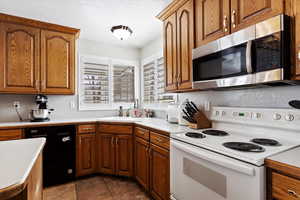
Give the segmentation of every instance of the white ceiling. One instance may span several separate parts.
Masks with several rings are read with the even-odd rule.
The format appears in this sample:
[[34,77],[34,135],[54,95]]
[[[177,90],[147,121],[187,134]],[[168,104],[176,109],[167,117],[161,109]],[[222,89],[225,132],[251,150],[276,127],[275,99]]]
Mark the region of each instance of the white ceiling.
[[[160,35],[162,30],[160,21],[154,17],[173,0],[25,0],[0,0],[0,12],[49,22],[82,29],[81,32],[80,38],[92,40],[114,45],[125,46],[140,48]],[[133,34],[131,38],[125,41],[121,41],[117,39],[110,33],[110,28],[115,25],[127,25],[133,30]]]

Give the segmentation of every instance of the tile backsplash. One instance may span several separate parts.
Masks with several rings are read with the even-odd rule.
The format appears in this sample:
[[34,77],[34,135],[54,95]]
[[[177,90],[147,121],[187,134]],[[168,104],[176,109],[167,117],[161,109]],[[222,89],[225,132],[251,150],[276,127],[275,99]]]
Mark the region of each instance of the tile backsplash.
[[[300,86],[290,86],[286,87],[262,88],[252,89],[217,91],[207,91],[188,93],[180,93],[179,98],[180,102],[185,100],[187,98],[193,101],[198,105],[202,106],[207,101],[211,102],[211,106],[224,106],[247,107],[256,107],[279,108],[289,108],[288,101],[295,99],[300,99]],[[76,95],[71,96],[57,95],[48,95],[49,101],[49,108],[54,108],[55,110],[51,116],[51,117],[56,119],[67,118],[90,118],[110,116],[115,116],[118,114],[117,110],[86,111],[78,111],[78,99]],[[34,95],[16,95],[0,94],[0,122],[18,121],[18,117],[13,107],[13,101],[20,101],[21,105],[20,112],[23,118],[28,118],[29,111],[37,106],[34,101]],[[155,112],[156,117],[165,118],[165,112],[160,109]],[[73,109],[70,105],[70,102],[74,102],[75,106]]]
[[[56,119],[79,118],[94,118],[110,116],[116,116],[118,111],[112,110],[90,111],[78,111],[78,99],[76,95],[67,96],[63,95],[48,95],[48,102],[49,108],[53,108],[56,110],[49,116]],[[0,94],[0,122],[18,121],[18,118],[14,108],[13,107],[13,101],[19,101],[21,106],[20,111],[21,116],[25,119],[29,117],[30,110],[37,107],[34,100],[35,95],[18,95]],[[75,107],[73,108],[71,107],[70,102],[74,102]]]

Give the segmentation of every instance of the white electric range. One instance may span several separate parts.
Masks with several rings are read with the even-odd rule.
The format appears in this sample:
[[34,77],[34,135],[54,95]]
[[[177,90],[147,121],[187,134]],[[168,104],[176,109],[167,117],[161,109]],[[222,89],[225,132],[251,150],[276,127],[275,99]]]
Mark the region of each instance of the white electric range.
[[219,107],[213,107],[210,118],[213,122],[213,128],[205,130],[197,130],[188,132],[184,132],[171,135],[171,198],[178,200],[194,200],[198,199],[209,200],[265,200],[266,196],[266,176],[264,164],[264,160],[269,156],[300,146],[300,112],[293,109],[270,109]]

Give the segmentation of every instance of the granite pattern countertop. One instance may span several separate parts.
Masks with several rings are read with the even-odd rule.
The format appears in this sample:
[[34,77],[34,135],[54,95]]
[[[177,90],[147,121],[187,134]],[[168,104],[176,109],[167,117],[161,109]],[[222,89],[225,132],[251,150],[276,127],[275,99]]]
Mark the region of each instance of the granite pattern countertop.
[[28,139],[18,140],[4,141],[0,142],[0,191],[7,188],[12,187],[16,187],[16,186],[24,183],[29,175],[31,170],[35,163],[45,144],[46,140],[45,138],[36,138],[34,139]]
[[47,122],[1,122],[0,125],[0,129],[13,128],[22,128],[38,126],[42,126],[68,124],[89,123],[104,122],[108,122],[133,123],[139,125],[140,125],[170,133],[170,134],[175,133],[182,132],[190,130],[192,130],[185,126],[181,126],[177,124],[171,124],[166,121],[166,120],[158,118],[143,118],[121,117],[104,117],[102,118],[90,118],[68,119],[57,119],[51,120]]

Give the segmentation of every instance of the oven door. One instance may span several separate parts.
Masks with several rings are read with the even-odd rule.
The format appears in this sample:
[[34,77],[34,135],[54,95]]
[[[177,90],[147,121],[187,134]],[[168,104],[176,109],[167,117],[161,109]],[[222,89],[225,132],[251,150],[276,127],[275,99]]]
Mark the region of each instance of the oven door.
[[201,199],[206,200],[265,200],[265,171],[264,167],[257,167],[216,153],[178,141],[173,139],[171,142],[171,164],[171,199],[176,200],[197,200]]

